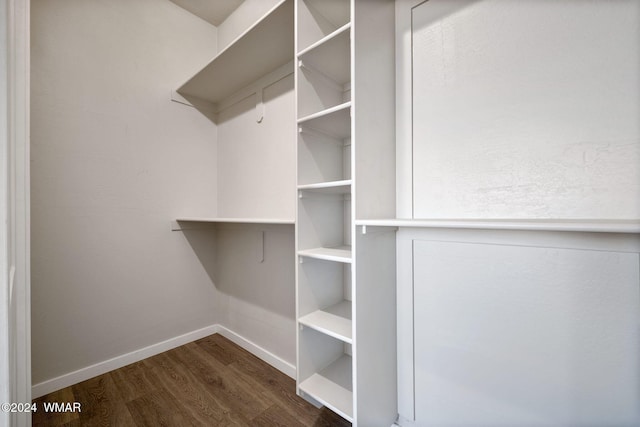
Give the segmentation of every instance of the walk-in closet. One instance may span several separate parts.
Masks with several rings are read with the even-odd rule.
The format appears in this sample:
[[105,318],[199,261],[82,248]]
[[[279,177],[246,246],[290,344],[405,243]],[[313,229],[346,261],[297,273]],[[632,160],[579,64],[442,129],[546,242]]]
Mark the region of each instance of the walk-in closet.
[[[84,399],[91,416],[68,415],[65,422],[86,423],[240,425],[350,425],[362,427],[493,426],[639,426],[640,418],[640,0],[2,0],[5,54],[0,62],[3,106],[3,186],[2,285],[0,332],[0,400]],[[31,414],[0,412],[0,426],[31,426]],[[111,410],[88,408],[98,397],[116,402],[112,418],[98,418]]]

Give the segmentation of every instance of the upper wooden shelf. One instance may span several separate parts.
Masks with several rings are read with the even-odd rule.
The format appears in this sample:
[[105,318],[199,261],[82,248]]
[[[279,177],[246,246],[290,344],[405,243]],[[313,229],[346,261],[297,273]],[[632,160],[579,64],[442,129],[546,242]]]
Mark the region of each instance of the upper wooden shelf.
[[224,99],[268,73],[294,59],[294,8],[292,0],[282,0],[249,29],[242,34],[214,58],[201,70],[179,88],[177,92],[182,96],[203,99],[215,104]]

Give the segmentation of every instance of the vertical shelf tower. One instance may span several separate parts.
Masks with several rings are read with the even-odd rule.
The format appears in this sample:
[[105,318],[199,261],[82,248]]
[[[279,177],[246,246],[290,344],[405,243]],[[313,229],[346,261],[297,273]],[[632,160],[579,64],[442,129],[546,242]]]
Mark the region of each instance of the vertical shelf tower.
[[296,226],[297,254],[297,388],[301,396],[326,406],[357,426],[390,424],[396,419],[395,235],[386,228],[367,232],[366,227],[356,228],[355,220],[395,217],[395,55],[394,2],[387,0],[296,0],[295,11],[296,92],[298,137],[297,156],[298,197]]

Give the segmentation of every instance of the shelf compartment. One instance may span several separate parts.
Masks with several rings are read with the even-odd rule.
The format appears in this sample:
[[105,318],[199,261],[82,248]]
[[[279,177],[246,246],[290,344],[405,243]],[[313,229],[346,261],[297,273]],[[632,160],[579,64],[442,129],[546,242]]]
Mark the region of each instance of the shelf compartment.
[[335,338],[350,344],[352,343],[352,306],[350,301],[341,301],[339,303],[321,310],[315,311],[300,318],[299,323]]
[[298,101],[298,117],[325,110],[349,101],[351,96],[350,73],[351,75],[349,49],[338,48],[344,45],[344,41],[349,42],[349,33],[345,32],[342,36],[333,39],[302,56],[298,61],[297,83]]
[[351,134],[351,102],[349,101],[303,117],[298,120],[299,132],[303,132],[307,129],[321,133],[338,140],[350,138]]
[[351,382],[352,372],[352,358],[347,355],[343,355],[331,364],[319,372],[312,375],[299,385],[300,390],[307,394],[351,422],[353,422],[353,395]]
[[312,45],[346,24],[350,22],[350,0],[298,0],[298,31],[297,38],[298,46],[300,51]]
[[299,66],[309,69],[324,76],[341,87],[350,82],[350,32],[351,24],[346,24],[331,34],[298,54]]
[[323,260],[345,263],[352,263],[352,255],[351,246],[342,245],[344,246],[330,247],[323,247],[301,250],[298,251],[298,255],[300,256]]
[[301,192],[298,202],[298,250],[301,255],[318,259],[323,259],[345,263],[351,263],[351,194],[309,194]]
[[303,132],[298,135],[298,181],[300,185],[309,185],[324,182],[349,181],[351,178],[351,146],[349,140],[338,141],[313,133]]
[[341,180],[337,181],[323,182],[318,183],[298,185],[298,190],[303,191],[316,192],[320,193],[333,194],[345,194],[350,193],[352,180]]
[[229,96],[268,73],[294,59],[294,9],[292,0],[283,0],[261,19],[245,32],[214,58],[201,70],[179,88],[177,92],[183,96],[203,99],[215,104]]

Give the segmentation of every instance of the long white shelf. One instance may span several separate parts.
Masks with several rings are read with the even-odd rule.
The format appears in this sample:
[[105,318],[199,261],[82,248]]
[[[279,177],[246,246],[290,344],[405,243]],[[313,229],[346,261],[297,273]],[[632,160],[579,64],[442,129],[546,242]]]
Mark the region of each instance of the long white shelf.
[[352,305],[350,301],[343,301],[332,306],[319,310],[315,311],[300,318],[299,323],[306,326],[350,344],[352,343]]
[[265,224],[288,225],[296,224],[294,219],[278,218],[229,218],[207,217],[181,217],[172,222],[172,230],[176,231],[184,229],[180,225],[180,223],[229,223],[252,224]]
[[352,261],[351,246],[339,246],[337,247],[324,247],[302,250],[297,251],[299,256],[307,257],[317,259],[332,261],[346,263],[351,263]]
[[536,220],[494,219],[452,219],[432,220],[410,219],[376,219],[374,220],[355,220],[356,225],[369,226],[409,227],[422,228],[451,228],[478,229],[552,231],[593,232],[620,233],[640,233],[640,221],[636,220],[548,220],[544,219]]
[[350,110],[351,102],[349,101],[307,116],[298,119],[298,125],[302,128],[307,127],[313,130],[341,139],[349,138],[351,134]]
[[261,19],[241,35],[214,58],[201,70],[180,87],[177,92],[186,97],[195,97],[216,103],[226,98],[264,75],[294,59],[294,8],[292,0],[282,0]]
[[352,359],[349,355],[344,355],[318,373],[314,374],[299,385],[300,389],[321,403],[351,422],[353,422],[353,396],[351,379],[352,377]]
[[297,190],[308,191],[326,193],[338,194],[349,193],[352,181],[350,180],[342,180],[338,181],[333,181],[299,185]]

